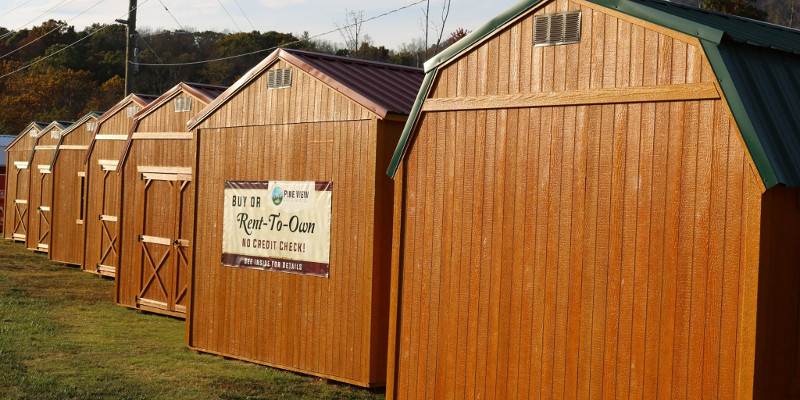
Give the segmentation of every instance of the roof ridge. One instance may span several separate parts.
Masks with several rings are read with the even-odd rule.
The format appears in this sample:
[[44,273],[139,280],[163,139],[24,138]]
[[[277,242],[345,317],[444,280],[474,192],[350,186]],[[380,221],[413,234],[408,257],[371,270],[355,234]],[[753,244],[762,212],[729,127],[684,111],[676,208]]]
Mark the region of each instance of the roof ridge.
[[421,71],[421,68],[407,66],[403,65],[365,59],[335,55],[323,53],[319,53],[303,50],[284,48],[280,48],[284,51],[294,54],[307,55],[314,58],[327,58],[355,64],[366,64],[383,68],[400,70],[412,72]]

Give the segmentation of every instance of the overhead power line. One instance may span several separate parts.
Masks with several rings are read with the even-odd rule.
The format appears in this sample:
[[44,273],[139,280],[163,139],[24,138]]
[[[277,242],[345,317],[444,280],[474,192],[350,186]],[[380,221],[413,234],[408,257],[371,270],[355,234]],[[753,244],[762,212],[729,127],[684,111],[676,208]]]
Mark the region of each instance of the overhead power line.
[[5,12],[1,14],[0,13],[0,17],[6,16],[7,15],[16,10],[26,5],[32,1],[34,0],[29,0],[25,2]]
[[238,25],[221,1],[222,0],[217,0],[217,1],[220,5],[229,18],[233,23],[235,25],[239,32],[242,32],[241,28]]
[[253,31],[257,31],[257,30],[247,15],[243,10],[238,1],[239,0],[234,0],[235,3],[244,17],[248,22],[253,30]]
[[[163,63],[159,64],[149,63],[136,63],[137,65],[144,66],[160,66],[164,67],[171,66],[178,66],[195,65],[238,58],[270,51],[272,51],[280,47],[294,44],[301,43],[301,39],[296,41],[288,42],[281,45],[231,56],[190,62],[176,63]],[[427,1],[429,0],[420,0],[399,8],[392,10],[383,13],[360,21],[359,23],[368,22],[409,8]],[[344,26],[309,37],[308,39],[314,39],[337,32],[341,29],[356,25],[352,24],[350,25]]]
[[[0,80],[1,79],[19,72],[37,64],[58,54],[70,48],[94,35],[103,30],[109,27],[111,25],[103,25],[81,38],[58,50],[48,55],[42,57],[19,68],[15,70],[0,76]],[[137,9],[148,2],[150,0],[143,0],[135,9]],[[128,14],[127,10],[120,18],[125,18]]]
[[10,30],[10,31],[2,35],[0,35],[0,39],[4,39],[24,28],[26,26],[38,20],[45,15],[57,8],[62,4],[66,2],[72,2],[75,0],[61,0],[53,6],[48,9],[36,17],[32,19],[24,24],[20,25],[18,28]]
[[70,22],[74,20],[101,4],[105,0],[100,0],[90,7],[74,17],[69,20],[63,24],[59,24],[54,28],[44,34],[29,42],[1,56],[0,55],[0,60],[40,40],[50,34],[64,27]]
[[162,0],[159,0],[159,2],[163,7],[165,10],[172,18],[176,23],[179,26],[180,30],[185,30],[182,25],[167,7]]

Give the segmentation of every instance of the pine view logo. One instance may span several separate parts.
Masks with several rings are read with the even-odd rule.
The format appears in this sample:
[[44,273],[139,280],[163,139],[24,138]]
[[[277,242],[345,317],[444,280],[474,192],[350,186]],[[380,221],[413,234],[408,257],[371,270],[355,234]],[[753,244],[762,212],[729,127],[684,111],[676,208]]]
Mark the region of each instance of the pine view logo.
[[280,187],[274,187],[272,195],[272,199],[273,203],[277,206],[281,204],[284,198],[283,191]]

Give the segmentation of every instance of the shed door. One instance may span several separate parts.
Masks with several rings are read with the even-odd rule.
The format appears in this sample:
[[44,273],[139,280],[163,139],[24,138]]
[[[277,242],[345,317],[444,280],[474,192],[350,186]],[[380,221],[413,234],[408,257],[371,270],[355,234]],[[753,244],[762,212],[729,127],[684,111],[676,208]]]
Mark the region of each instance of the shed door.
[[49,250],[50,235],[52,216],[51,210],[52,196],[52,176],[50,168],[39,168],[40,176],[39,206],[37,210],[37,215],[38,237],[37,246],[38,250],[45,251]]
[[119,201],[118,175],[116,172],[117,162],[114,160],[100,160],[100,168],[101,192],[100,203],[101,207],[99,216],[100,224],[99,241],[100,245],[99,249],[100,251],[96,268],[98,273],[102,275],[115,276],[116,268],[118,261],[118,222],[117,209],[116,205]]
[[12,239],[16,241],[25,241],[27,233],[27,225],[28,203],[27,196],[28,184],[22,185],[23,182],[28,182],[29,176],[28,162],[14,162],[15,166],[16,192],[13,200],[14,216],[14,224],[12,234]]
[[138,191],[139,205],[138,238],[140,245],[136,264],[140,270],[139,293],[136,304],[141,308],[151,308],[166,311],[171,314],[185,314],[187,299],[190,243],[187,237],[190,230],[185,227],[190,220],[190,197],[188,188],[191,182],[191,173],[189,168],[155,167],[147,167],[139,174]]

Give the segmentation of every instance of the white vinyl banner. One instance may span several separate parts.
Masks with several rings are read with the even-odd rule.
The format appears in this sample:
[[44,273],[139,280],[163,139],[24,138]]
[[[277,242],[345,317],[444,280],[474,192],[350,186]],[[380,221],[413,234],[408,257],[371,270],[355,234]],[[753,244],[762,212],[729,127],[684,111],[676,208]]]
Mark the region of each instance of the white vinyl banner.
[[224,193],[225,201],[223,221],[222,264],[227,266],[258,269],[327,277],[329,273],[331,216],[332,182],[300,181],[226,181]]

